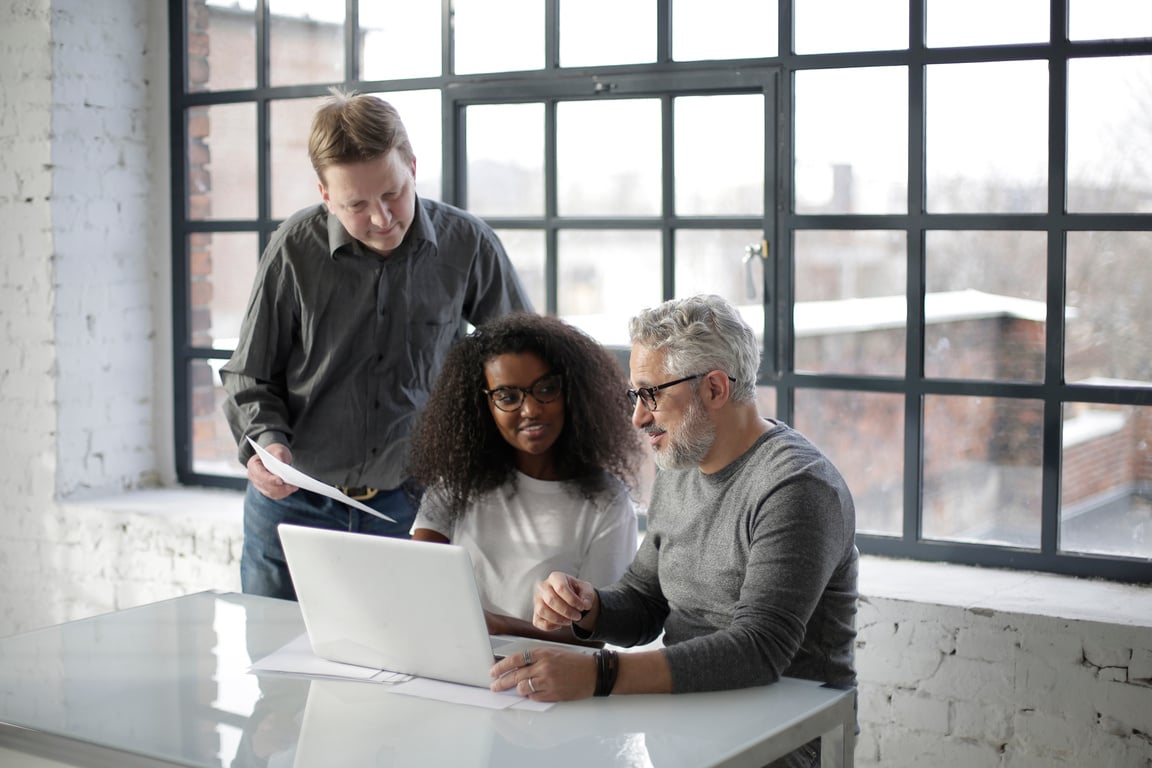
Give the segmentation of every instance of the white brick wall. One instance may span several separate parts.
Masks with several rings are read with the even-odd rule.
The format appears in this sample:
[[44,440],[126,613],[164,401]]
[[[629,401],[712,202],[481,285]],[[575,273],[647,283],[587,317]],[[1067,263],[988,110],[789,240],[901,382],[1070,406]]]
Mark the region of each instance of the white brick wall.
[[0,391],[0,486],[5,489],[0,526],[0,533],[11,534],[19,526],[13,518],[24,512],[23,500],[31,497],[50,501],[55,480],[54,337],[53,315],[53,238],[51,208],[51,75],[50,16],[47,2],[24,2],[0,6],[0,163]]
[[93,4],[84,0],[55,0],[52,6],[53,94],[53,217],[56,252],[55,306],[59,435],[57,489],[63,499],[88,489],[135,488],[150,481],[155,472],[152,426],[152,373],[156,366],[152,355],[154,278],[158,236],[151,225],[153,200],[164,201],[166,190],[153,187],[147,129],[150,109],[163,110],[164,103],[149,102],[150,82],[164,77],[164,71],[148,72],[151,63],[146,57],[148,4],[130,0]]
[[[1152,768],[1152,685],[1148,660],[1152,654],[1152,601],[1142,588],[1115,586],[1143,601],[1132,603],[1133,617],[1124,623],[1065,618],[972,606],[939,604],[872,596],[860,606],[857,659],[860,681],[860,734],[856,765],[903,766],[1098,766]],[[865,585],[870,561],[864,561]]]
[[[158,0],[15,0],[0,8],[0,490],[0,635],[206,589],[237,590],[241,535],[238,493],[146,488],[171,476],[166,63],[166,6]],[[867,589],[874,560],[865,562],[865,602],[860,613],[860,766],[1112,766],[1152,768],[1152,608],[1140,622],[1045,617],[1027,608],[989,608]],[[1054,580],[1054,587],[1090,604],[1104,589],[1088,581]],[[970,593],[988,585],[989,573],[969,570],[959,582]],[[1111,613],[1122,618],[1133,604],[1125,592]]]

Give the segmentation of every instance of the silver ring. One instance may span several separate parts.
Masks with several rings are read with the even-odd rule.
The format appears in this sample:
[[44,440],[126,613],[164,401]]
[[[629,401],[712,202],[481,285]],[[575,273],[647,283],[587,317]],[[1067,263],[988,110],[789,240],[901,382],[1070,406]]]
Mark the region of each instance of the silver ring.
[[523,651],[523,656],[524,666],[531,665],[533,662],[531,653],[531,649],[527,649]]
[[534,685],[532,677],[528,677],[527,680],[530,690],[532,694],[536,694],[537,691]]

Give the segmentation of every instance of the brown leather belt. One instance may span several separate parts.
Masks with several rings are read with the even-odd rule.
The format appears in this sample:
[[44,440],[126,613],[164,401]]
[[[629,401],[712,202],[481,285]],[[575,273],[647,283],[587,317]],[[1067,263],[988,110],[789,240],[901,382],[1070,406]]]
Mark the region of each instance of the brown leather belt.
[[363,486],[352,487],[336,486],[343,494],[357,501],[364,501],[373,498],[378,494],[379,490],[375,488]]

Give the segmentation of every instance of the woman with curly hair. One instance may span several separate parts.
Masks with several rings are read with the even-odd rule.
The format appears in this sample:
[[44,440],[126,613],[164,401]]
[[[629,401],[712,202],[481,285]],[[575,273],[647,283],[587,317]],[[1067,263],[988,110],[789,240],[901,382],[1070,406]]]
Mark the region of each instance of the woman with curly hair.
[[640,451],[639,433],[631,426],[631,412],[625,394],[629,386],[620,366],[596,340],[555,317],[515,312],[487,323],[451,349],[413,434],[410,455],[412,476],[428,486],[414,524],[413,539],[458,544],[469,550],[491,632],[574,642],[570,629],[548,633],[531,626],[535,585],[557,569],[602,586],[614,582],[632,561],[637,545],[637,525],[628,485],[635,480]]

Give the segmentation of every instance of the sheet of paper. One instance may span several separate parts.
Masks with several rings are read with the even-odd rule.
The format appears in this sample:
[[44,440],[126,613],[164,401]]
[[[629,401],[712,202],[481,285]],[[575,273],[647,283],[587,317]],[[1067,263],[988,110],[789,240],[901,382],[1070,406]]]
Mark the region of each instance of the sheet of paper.
[[521,696],[514,691],[494,692],[488,689],[418,677],[409,681],[392,686],[389,692],[494,709],[504,709],[513,708],[541,711],[552,707],[551,703],[534,702]]
[[277,650],[252,664],[250,670],[254,672],[273,672],[330,678],[357,680],[386,683],[410,681],[413,676],[389,671],[330,661],[317,656],[313,653],[306,632]]
[[396,522],[394,519],[346,495],[334,487],[317,480],[278,459],[249,437],[248,440],[255,449],[267,469],[291,485],[321,494],[337,500],[390,522]]

